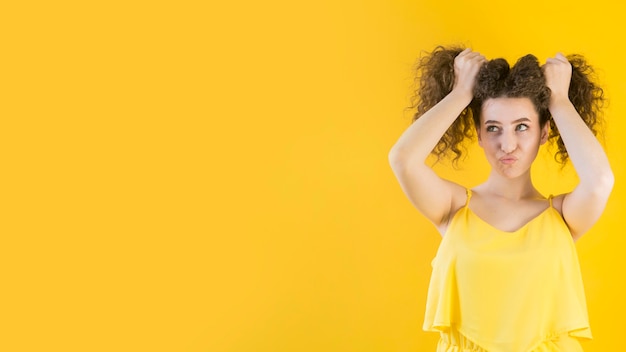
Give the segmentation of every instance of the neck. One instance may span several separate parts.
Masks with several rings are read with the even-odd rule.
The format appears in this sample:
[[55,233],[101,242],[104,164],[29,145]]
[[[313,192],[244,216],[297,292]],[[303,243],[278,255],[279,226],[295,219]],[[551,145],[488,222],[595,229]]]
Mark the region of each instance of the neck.
[[536,197],[540,195],[533,185],[529,171],[526,173],[515,178],[506,178],[496,172],[492,171],[487,181],[483,184],[484,190],[493,195],[511,200],[516,200],[532,198]]

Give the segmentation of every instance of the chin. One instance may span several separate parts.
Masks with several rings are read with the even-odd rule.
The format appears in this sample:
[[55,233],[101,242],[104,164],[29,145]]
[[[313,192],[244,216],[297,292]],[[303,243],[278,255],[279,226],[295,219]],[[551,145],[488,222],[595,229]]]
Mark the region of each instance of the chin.
[[501,169],[503,168],[498,169],[498,173],[502,176],[509,179],[513,179],[518,178],[524,175],[526,172],[521,170],[518,168],[514,168],[508,167],[508,168]]

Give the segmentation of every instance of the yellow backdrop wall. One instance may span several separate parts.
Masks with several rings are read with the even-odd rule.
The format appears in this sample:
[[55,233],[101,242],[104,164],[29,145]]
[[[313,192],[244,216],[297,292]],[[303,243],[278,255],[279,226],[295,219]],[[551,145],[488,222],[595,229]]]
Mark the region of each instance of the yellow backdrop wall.
[[[583,54],[596,66],[609,98],[606,146],[618,182],[602,220],[578,244],[594,340],[583,345],[587,351],[609,351],[621,347],[622,317],[626,316],[622,270],[626,265],[620,210],[626,197],[623,160],[626,75],[621,44],[624,4],[612,1],[526,1],[522,2],[365,0],[203,2],[182,0],[166,2],[18,2],[3,7],[2,142],[2,283],[0,351],[205,351],[209,352],[402,351],[433,351],[438,337],[421,329],[431,260],[441,239],[432,226],[409,205],[386,163],[389,149],[409,123],[408,101],[412,66],[419,53],[440,44],[467,44],[490,58],[503,57],[512,60],[531,52],[542,60],[558,52]],[[560,171],[545,152],[535,168],[539,188],[546,194],[568,191],[577,181],[571,168]],[[443,165],[437,167],[443,176],[470,186],[485,178],[483,157],[475,147],[459,172]]]

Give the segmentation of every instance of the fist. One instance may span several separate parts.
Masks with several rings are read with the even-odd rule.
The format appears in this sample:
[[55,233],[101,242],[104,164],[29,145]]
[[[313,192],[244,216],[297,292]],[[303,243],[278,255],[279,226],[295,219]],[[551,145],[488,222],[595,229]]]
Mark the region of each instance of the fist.
[[572,67],[570,63],[564,55],[559,53],[554,57],[548,58],[542,68],[546,81],[546,85],[551,91],[551,99],[562,98],[568,98],[568,94],[572,73]]
[[473,90],[477,74],[482,66],[486,63],[485,57],[479,53],[467,48],[457,55],[454,61],[454,67],[455,81],[453,89],[457,89],[467,94],[473,95]]

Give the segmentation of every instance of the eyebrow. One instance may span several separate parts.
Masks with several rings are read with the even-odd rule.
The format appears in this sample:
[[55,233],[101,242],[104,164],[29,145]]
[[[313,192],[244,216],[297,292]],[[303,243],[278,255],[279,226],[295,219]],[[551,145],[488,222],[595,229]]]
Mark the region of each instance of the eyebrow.
[[[511,124],[515,124],[521,122],[532,122],[529,118],[523,117],[513,121],[512,122]],[[502,124],[501,122],[494,120],[488,120],[483,124]]]

